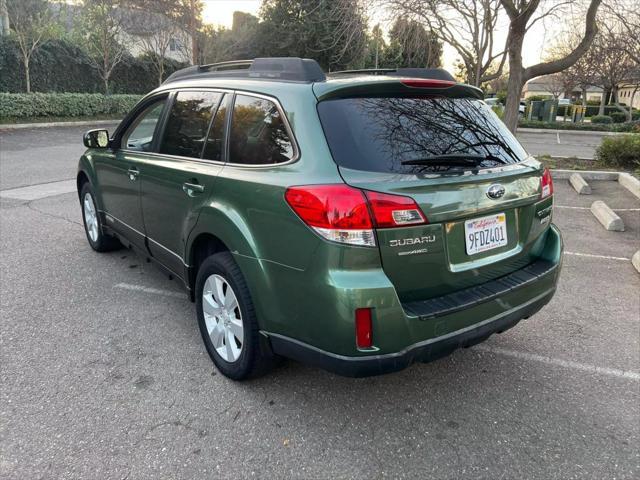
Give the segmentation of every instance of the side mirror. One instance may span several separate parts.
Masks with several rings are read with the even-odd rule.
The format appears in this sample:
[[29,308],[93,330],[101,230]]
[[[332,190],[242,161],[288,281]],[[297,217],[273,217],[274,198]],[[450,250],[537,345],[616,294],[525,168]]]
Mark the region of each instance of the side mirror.
[[107,148],[109,145],[109,135],[107,129],[96,129],[94,130],[90,130],[85,133],[83,137],[83,141],[84,145],[88,148]]

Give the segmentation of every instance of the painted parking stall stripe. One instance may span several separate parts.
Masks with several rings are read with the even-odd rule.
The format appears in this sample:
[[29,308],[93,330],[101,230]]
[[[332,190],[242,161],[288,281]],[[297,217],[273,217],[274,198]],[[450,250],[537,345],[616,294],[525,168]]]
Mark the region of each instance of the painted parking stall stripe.
[[582,253],[577,252],[565,251],[564,253],[565,255],[583,257],[590,258],[594,258],[610,260],[623,261],[628,261],[632,260],[630,258],[613,256],[601,255]]
[[543,363],[548,365],[599,374],[614,377],[629,379],[639,381],[640,379],[640,373],[638,372],[597,366],[535,354],[525,352],[517,351],[486,345],[476,345],[472,349],[485,352],[507,356],[519,359]]
[[140,285],[125,283],[119,283],[114,285],[114,289],[115,288],[146,293],[164,296],[175,298],[185,299],[187,298],[186,294],[174,291],[153,288]]

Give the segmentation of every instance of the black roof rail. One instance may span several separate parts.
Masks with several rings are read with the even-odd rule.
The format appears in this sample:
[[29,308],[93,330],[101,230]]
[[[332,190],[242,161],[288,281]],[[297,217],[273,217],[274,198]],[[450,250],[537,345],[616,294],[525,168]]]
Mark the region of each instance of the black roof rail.
[[251,60],[243,60],[222,62],[205,65],[192,66],[177,71],[170,75],[163,83],[164,84],[189,78],[238,78],[267,79],[300,82],[318,82],[326,79],[324,72],[318,63],[314,60],[295,57],[269,57],[267,58],[258,58]]
[[456,81],[454,77],[446,70],[439,68],[381,68],[375,69],[344,70],[344,71],[331,72],[330,75],[381,75],[399,77],[406,77],[452,81]]

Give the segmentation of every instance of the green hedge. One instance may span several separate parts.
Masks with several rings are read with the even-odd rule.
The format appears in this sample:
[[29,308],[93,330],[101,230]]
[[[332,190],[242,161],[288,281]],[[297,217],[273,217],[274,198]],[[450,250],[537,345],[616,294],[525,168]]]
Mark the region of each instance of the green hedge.
[[591,118],[591,123],[594,124],[609,124],[613,123],[613,119],[611,116],[605,115],[596,115]]
[[[88,93],[104,91],[103,83],[97,71],[91,64],[85,52],[77,46],[65,40],[51,40],[43,44],[32,57],[30,70],[32,91],[39,92],[69,92]],[[127,56],[114,70],[110,83],[110,93],[147,93],[158,86],[157,76],[151,61],[145,56],[137,57]],[[0,37],[0,92],[20,93],[25,91],[24,70],[17,45],[14,39]],[[167,59],[166,63],[165,78],[176,70],[185,67],[182,63]]]
[[535,128],[540,129],[563,130],[603,131],[622,132],[640,132],[640,121],[628,122],[621,124],[604,124],[582,123],[560,122],[546,122],[536,121],[520,120],[518,124],[518,128]]
[[627,169],[632,170],[640,168],[640,134],[624,135],[604,138],[601,144],[596,151],[596,160],[602,165],[607,167]]
[[130,111],[135,104],[140,100],[141,95],[112,95],[73,93],[38,93],[24,94],[0,93],[0,118],[21,118],[54,116],[59,117],[74,117],[108,115],[123,115]]

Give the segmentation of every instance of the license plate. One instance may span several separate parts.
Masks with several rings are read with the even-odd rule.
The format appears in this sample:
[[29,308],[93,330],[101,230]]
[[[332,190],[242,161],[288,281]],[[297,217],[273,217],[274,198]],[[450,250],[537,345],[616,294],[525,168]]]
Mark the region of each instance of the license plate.
[[507,245],[506,215],[503,213],[465,221],[465,232],[466,250],[468,255],[473,255]]

